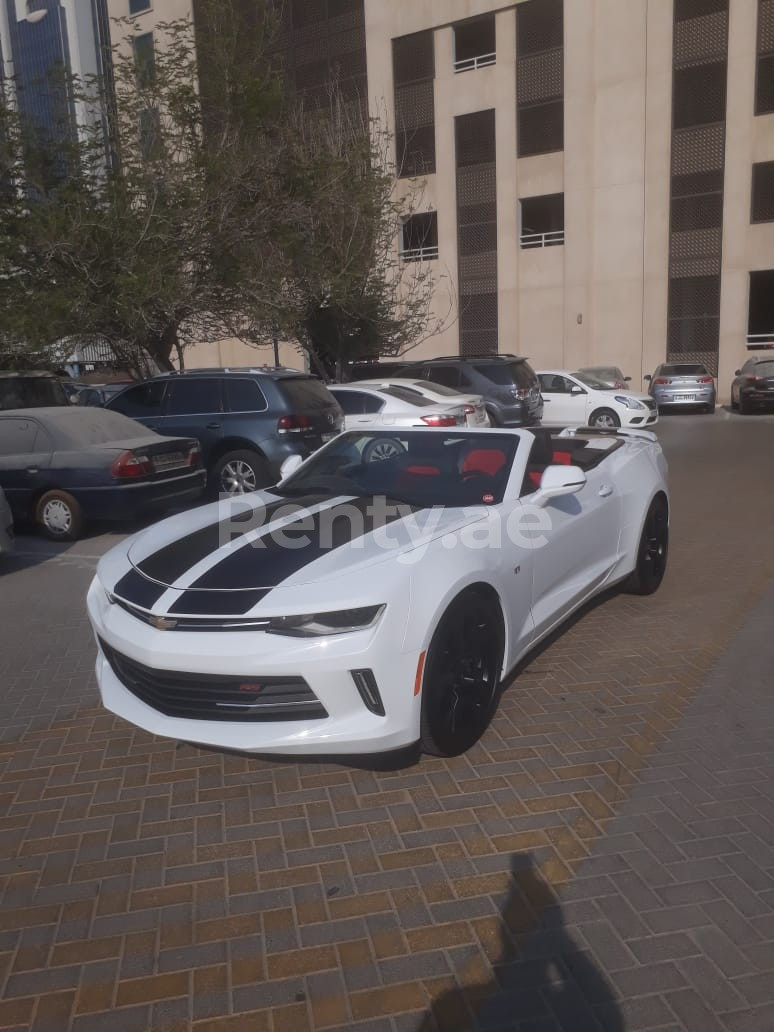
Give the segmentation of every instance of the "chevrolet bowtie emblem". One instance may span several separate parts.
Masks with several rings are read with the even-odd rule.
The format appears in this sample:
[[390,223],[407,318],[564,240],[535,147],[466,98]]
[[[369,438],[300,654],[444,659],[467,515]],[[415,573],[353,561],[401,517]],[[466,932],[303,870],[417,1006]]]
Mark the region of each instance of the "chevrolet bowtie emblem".
[[162,631],[167,631],[175,629],[177,627],[178,621],[174,619],[170,619],[162,616],[151,616],[149,623],[155,628]]

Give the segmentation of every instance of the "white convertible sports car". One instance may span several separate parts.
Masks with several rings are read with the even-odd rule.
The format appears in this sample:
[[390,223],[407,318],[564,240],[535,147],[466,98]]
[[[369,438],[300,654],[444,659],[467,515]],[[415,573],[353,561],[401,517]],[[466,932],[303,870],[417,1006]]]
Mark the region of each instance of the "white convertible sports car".
[[[276,487],[172,517],[126,540],[101,560],[87,600],[98,647],[97,676],[106,708],[152,733],[192,742],[262,753],[351,754],[387,751],[419,742],[427,752],[449,756],[466,750],[483,734],[495,710],[501,685],[520,658],[586,600],[617,582],[642,595],[657,590],[667,562],[669,509],[665,459],[653,433],[627,430],[473,430],[456,428],[346,431],[302,463],[287,459],[284,479]],[[386,459],[368,461],[380,434],[393,442]]]

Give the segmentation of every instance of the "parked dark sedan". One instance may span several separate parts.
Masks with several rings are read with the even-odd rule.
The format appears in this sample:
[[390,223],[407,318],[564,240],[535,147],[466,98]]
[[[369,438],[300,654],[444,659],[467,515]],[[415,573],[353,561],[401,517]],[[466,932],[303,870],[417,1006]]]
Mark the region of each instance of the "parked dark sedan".
[[129,519],[147,511],[164,510],[196,500],[203,491],[206,478],[198,442],[188,438],[162,437],[120,414],[102,410],[69,406],[52,408],[19,409],[12,412],[0,412],[0,483],[16,521],[33,518],[43,533],[54,540],[75,540],[79,535],[85,519]]
[[743,414],[748,414],[754,411],[774,407],[774,357],[752,357],[737,371],[731,386],[731,407],[738,410]]

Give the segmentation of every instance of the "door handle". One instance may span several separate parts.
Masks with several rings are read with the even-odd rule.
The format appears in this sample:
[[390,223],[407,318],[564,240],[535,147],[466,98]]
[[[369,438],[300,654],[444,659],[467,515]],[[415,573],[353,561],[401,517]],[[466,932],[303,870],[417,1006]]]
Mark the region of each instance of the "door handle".
[[600,497],[607,497],[611,495],[614,489],[609,485],[605,484],[600,487],[600,488],[598,493]]
[[39,468],[35,467],[28,467],[25,471],[29,474],[36,474],[39,472]]
[[206,425],[206,428],[212,430],[216,430],[221,428],[221,424],[217,422],[213,422]]

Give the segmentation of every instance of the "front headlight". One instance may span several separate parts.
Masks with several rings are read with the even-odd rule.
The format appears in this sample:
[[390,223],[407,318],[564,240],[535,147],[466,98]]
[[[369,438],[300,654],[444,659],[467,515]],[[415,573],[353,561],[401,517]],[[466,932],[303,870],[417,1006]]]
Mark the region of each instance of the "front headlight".
[[630,409],[643,409],[647,407],[636,399],[623,396],[615,396],[614,400],[620,404]]
[[340,634],[367,628],[376,623],[386,606],[382,604],[371,606],[325,613],[306,614],[269,618],[267,626],[260,628],[268,633],[297,637],[316,637]]

